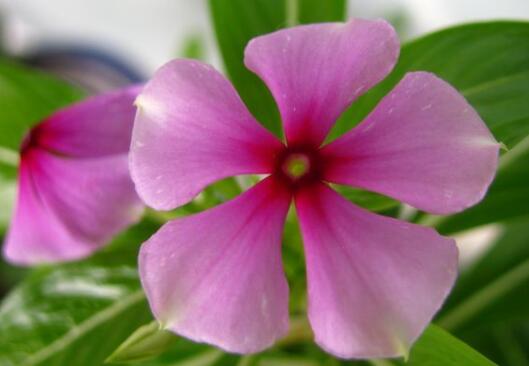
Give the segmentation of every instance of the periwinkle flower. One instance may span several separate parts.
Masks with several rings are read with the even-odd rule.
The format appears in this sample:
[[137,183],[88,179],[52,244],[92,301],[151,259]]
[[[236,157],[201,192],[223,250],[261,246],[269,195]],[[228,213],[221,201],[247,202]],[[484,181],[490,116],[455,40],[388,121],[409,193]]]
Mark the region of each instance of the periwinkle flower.
[[21,146],[17,201],[15,210],[3,250],[5,258],[13,263],[28,265],[77,259],[87,256],[108,242],[115,234],[139,219],[143,205],[136,194],[128,170],[127,158],[135,112],[133,102],[139,91],[138,86],[90,98],[56,112],[31,130]]
[[386,76],[395,64],[400,49],[395,32],[387,22],[354,19],[345,24],[331,23],[295,27],[252,39],[245,51],[245,64],[268,85],[279,107],[286,137],[285,145],[252,118],[231,84],[210,66],[191,60],[175,60],[160,68],[137,99],[138,110],[132,138],[130,167],[140,197],[154,209],[167,210],[185,204],[209,184],[222,178],[243,174],[268,174],[262,181],[238,197],[210,210],[168,222],[142,246],[139,261],[141,279],[154,315],[164,327],[193,340],[210,343],[232,352],[249,353],[265,349],[288,331],[288,288],[281,262],[281,237],[287,212],[293,199],[299,217],[306,257],[308,282],[308,316],[317,343],[330,353],[343,358],[395,357],[404,354],[434,316],[452,287],[457,274],[457,251],[454,241],[439,235],[432,229],[370,213],[340,196],[327,183],[346,184],[391,196],[422,210],[439,214],[455,213],[478,202],[484,196],[496,169],[499,146],[476,112],[454,88],[429,72],[409,72],[360,125],[328,145],[323,142],[338,116],[358,97]]

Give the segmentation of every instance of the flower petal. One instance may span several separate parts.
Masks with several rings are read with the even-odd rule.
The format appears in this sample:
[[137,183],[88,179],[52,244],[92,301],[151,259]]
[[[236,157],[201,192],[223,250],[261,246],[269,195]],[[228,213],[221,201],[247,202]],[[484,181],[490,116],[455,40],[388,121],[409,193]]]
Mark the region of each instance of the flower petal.
[[11,224],[4,250],[5,255],[11,262],[28,265],[49,262],[56,262],[81,258],[87,256],[108,242],[114,235],[139,219],[143,207],[135,192],[127,170],[127,159],[126,155],[95,159],[72,159],[55,156],[42,149],[32,149],[23,156],[20,170],[18,200],[16,211]]
[[317,146],[321,144],[337,118],[353,101],[385,77],[394,66],[399,52],[399,43],[395,32],[390,24],[382,20],[371,21],[359,19],[353,19],[346,23],[330,23],[299,26],[255,38],[247,46],[245,52],[245,65],[263,79],[273,94],[280,110],[286,135],[290,144],[303,143]]
[[482,199],[495,174],[497,165],[499,146],[477,113],[455,89],[431,73],[416,72],[408,74],[360,125],[324,148],[322,153],[326,158],[325,179],[330,182],[355,186],[385,194],[406,202],[417,208],[437,214],[446,214],[460,211],[474,204]]
[[238,174],[271,173],[273,166],[274,156],[281,147],[281,142],[256,122],[247,110],[231,84],[210,66],[197,61],[175,59],[158,70],[137,100],[138,110],[133,133],[130,164],[133,179],[139,194],[148,205],[161,210],[171,209],[188,202],[206,186],[220,179]]
[[37,145],[54,152],[71,157],[87,157],[92,158],[111,155],[128,153],[134,120],[135,110],[133,103],[140,89],[137,85],[113,92],[92,97],[58,111],[36,127],[32,133]]
[[309,319],[316,336],[316,342],[329,352],[344,358],[373,358],[402,356],[425,328],[441,305],[456,279],[457,263],[457,249],[453,240],[440,236],[432,229],[373,214],[353,205],[324,184],[316,184],[310,188],[300,191],[295,198],[306,254],[308,279]]
[[257,352],[269,346],[288,330],[288,287],[282,268],[280,243],[285,217],[289,207],[290,195],[272,179],[268,178],[237,198],[213,209],[167,223],[150,239],[141,248],[139,263],[141,279],[153,312],[164,327],[193,340],[213,344],[231,352],[244,353]]
[[38,191],[35,187],[29,164],[22,161],[19,172],[18,195],[16,207],[3,248],[4,257],[11,263],[22,265],[26,265],[78,258],[85,256],[91,249],[89,244],[73,238],[53,212],[42,201]]

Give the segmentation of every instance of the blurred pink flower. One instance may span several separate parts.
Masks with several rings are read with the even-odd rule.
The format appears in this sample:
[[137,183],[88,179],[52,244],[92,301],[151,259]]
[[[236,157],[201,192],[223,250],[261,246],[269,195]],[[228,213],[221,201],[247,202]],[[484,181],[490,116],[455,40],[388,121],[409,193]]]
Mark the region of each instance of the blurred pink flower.
[[318,344],[330,353],[347,359],[402,356],[431,320],[452,287],[457,273],[457,250],[453,240],[440,236],[432,229],[370,213],[338,195],[327,183],[347,184],[392,196],[421,210],[442,214],[458,212],[480,201],[494,176],[499,146],[476,112],[455,89],[429,72],[409,72],[360,125],[328,145],[321,146],[337,118],[356,99],[388,74],[398,58],[399,46],[394,29],[384,21],[356,20],[343,24],[318,24],[291,28],[253,39],[245,49],[245,64],[268,85],[280,110],[287,142],[286,146],[254,120],[230,83],[210,66],[191,60],[175,60],[160,68],[137,99],[139,108],[134,127],[130,159],[131,173],[140,197],[154,209],[167,210],[188,202],[208,184],[225,177],[243,174],[266,174],[270,175],[241,196],[208,211],[169,222],[142,246],[139,261],[141,277],[152,311],[164,327],[193,340],[210,343],[231,352],[248,353],[263,350],[288,331],[288,287],[282,268],[280,244],[284,223],[292,198],[295,204],[304,241],[308,278],[308,316]]
[[133,102],[139,91],[138,86],[127,89],[91,98],[58,111],[31,130],[21,146],[17,204],[3,249],[5,258],[12,263],[27,265],[76,259],[87,256],[108,242],[115,234],[139,219],[143,207],[136,193],[128,171],[127,156],[129,149],[135,110]]

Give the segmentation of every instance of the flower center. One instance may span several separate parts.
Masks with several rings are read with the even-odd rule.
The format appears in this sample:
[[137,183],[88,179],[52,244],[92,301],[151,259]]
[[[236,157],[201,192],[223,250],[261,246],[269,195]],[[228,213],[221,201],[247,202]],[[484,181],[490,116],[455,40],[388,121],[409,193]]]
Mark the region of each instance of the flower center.
[[287,156],[283,163],[282,168],[283,172],[289,177],[293,180],[296,180],[302,177],[309,172],[310,168],[310,162],[309,158],[305,155],[301,153],[294,153]]
[[35,133],[34,130],[29,130],[24,137],[20,146],[20,153],[23,154],[29,150],[32,147],[36,145],[35,137]]
[[288,146],[276,158],[275,176],[288,185],[290,189],[295,190],[302,186],[310,184],[320,179],[321,177],[321,163],[318,149],[316,148],[301,146]]

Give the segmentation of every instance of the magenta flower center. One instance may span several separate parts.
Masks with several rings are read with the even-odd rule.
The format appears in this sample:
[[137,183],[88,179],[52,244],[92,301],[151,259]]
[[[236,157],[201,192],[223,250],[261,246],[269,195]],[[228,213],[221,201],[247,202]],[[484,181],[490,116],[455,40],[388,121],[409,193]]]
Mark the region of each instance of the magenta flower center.
[[67,155],[49,144],[50,138],[54,138],[45,128],[45,123],[40,123],[42,124],[36,126],[26,133],[21,143],[20,148],[20,156],[27,156],[30,151],[36,148],[38,148],[56,156],[63,157]]
[[27,133],[23,139],[21,144],[20,147],[20,151],[21,155],[24,155],[29,149],[38,145],[37,138],[38,132],[37,134],[38,129],[34,128]]
[[292,146],[290,147],[285,147],[276,159],[274,175],[285,183],[292,189],[298,189],[299,187],[308,185],[321,179],[321,173],[322,163],[319,150],[311,147],[299,146]]

